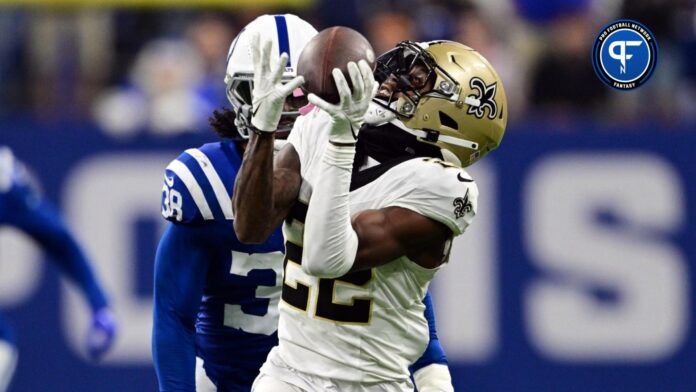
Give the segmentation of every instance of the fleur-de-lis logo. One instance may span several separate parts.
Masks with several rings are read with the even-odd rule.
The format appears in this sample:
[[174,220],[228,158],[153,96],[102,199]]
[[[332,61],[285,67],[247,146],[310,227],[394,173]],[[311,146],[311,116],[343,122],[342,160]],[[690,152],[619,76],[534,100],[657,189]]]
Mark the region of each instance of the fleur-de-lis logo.
[[469,105],[468,107],[467,114],[471,114],[480,119],[484,117],[485,113],[485,108],[488,108],[488,118],[493,120],[496,116],[498,111],[497,105],[494,99],[497,89],[497,81],[490,85],[486,85],[483,80],[477,77],[475,77],[470,80],[470,87],[475,90],[476,94],[467,96],[479,102],[479,105]]
[[453,206],[455,207],[454,212],[455,216],[457,219],[462,217],[466,214],[472,212],[473,206],[469,199],[469,190],[468,188],[464,196],[456,198],[453,202]]

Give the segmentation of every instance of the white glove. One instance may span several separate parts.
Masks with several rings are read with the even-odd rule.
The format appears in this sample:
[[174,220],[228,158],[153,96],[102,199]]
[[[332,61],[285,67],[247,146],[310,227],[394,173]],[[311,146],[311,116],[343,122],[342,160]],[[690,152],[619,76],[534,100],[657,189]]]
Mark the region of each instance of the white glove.
[[252,125],[260,131],[273,132],[277,129],[285,99],[290,93],[301,85],[305,81],[301,75],[284,84],[281,80],[288,58],[288,53],[282,53],[277,62],[277,66],[271,70],[271,64],[272,40],[261,43],[260,34],[256,33],[252,38],[252,55],[254,67],[252,102]]
[[13,180],[12,178],[14,170],[14,158],[11,150],[7,147],[0,146],[0,193],[8,191],[12,186]]
[[354,144],[357,139],[359,130],[364,121],[365,114],[372,99],[377,91],[378,85],[374,79],[372,70],[365,60],[360,60],[358,64],[350,61],[347,65],[353,88],[352,93],[343,74],[337,67],[332,72],[340,99],[338,105],[330,104],[314,94],[309,94],[308,101],[331,115],[332,123],[329,139],[333,144]]
[[447,365],[434,363],[418,370],[413,375],[414,381],[419,392],[454,392],[450,373]]

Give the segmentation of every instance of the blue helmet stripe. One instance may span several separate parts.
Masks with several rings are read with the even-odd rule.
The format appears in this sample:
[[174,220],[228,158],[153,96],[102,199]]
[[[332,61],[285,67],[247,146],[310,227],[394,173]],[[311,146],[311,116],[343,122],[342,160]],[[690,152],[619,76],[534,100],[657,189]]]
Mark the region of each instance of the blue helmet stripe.
[[278,38],[279,48],[279,55],[283,53],[287,53],[289,57],[288,59],[287,66],[291,66],[291,55],[290,50],[288,30],[286,20],[284,15],[278,15],[274,16],[276,24]]

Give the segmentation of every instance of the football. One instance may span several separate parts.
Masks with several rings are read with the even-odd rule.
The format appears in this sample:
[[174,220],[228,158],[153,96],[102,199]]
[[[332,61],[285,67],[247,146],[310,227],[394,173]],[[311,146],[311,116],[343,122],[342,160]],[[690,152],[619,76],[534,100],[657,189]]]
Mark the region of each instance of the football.
[[330,103],[339,103],[339,97],[332,73],[333,68],[339,68],[343,73],[352,89],[350,77],[347,71],[347,62],[357,62],[362,59],[366,60],[372,69],[374,69],[375,55],[371,45],[363,35],[352,29],[340,26],[327,28],[323,30],[310,40],[302,51],[297,66],[297,74],[303,76],[305,80],[303,87],[304,90],[315,94]]

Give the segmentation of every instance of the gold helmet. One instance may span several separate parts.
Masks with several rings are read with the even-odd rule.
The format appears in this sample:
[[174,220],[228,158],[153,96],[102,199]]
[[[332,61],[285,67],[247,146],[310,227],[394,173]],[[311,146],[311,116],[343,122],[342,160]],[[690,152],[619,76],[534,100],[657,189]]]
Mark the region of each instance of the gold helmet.
[[[454,154],[459,160],[462,167],[469,166],[499,146],[505,131],[508,113],[506,96],[501,79],[488,61],[476,51],[469,47],[452,41],[435,41],[420,43],[405,41],[398,44],[396,48],[379,57],[375,73],[377,81],[381,83],[390,78],[394,78],[396,86],[389,97],[377,97],[374,102],[395,114],[393,124],[414,135],[422,142],[433,144]],[[417,66],[424,67],[427,77],[426,83],[433,89],[420,89],[409,78],[410,71]]]

